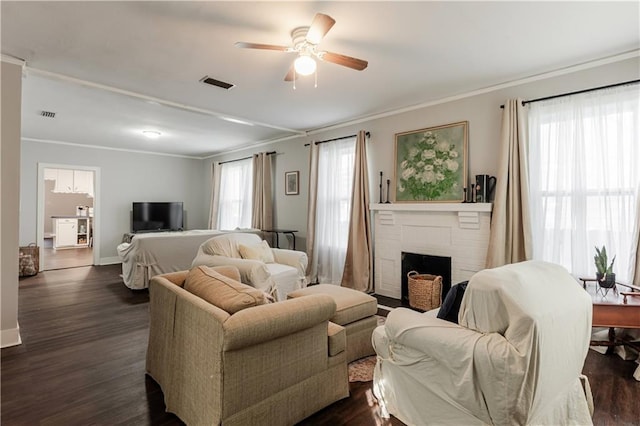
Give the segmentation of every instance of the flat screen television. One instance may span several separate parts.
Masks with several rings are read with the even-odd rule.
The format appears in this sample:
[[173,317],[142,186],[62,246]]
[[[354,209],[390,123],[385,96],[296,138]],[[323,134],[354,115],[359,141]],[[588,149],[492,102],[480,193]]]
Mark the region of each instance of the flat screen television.
[[132,232],[173,231],[183,230],[183,202],[133,202],[132,211]]

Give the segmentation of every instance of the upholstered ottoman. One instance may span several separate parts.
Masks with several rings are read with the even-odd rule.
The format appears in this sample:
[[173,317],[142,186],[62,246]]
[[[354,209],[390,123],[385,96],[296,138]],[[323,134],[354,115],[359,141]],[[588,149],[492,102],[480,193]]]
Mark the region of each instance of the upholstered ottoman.
[[287,298],[301,297],[312,294],[323,294],[331,296],[337,305],[337,311],[330,321],[343,326],[346,332],[347,363],[366,356],[375,354],[371,341],[372,334],[377,325],[377,319],[375,315],[377,311],[377,300],[373,297],[360,291],[329,284],[319,284],[288,293]]

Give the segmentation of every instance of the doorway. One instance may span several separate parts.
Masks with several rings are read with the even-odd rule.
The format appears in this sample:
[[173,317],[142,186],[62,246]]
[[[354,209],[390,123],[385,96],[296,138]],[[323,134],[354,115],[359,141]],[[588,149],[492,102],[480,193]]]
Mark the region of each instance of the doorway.
[[99,169],[90,167],[52,164],[38,164],[38,215],[37,238],[40,249],[40,270],[60,269],[99,264],[97,229],[98,217],[97,213]]

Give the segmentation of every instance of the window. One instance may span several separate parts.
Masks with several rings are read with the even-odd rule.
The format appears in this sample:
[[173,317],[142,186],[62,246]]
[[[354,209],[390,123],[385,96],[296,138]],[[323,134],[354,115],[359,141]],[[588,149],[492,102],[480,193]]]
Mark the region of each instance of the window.
[[318,166],[316,214],[316,232],[314,254],[316,258],[318,282],[341,284],[347,249],[351,211],[351,201],[353,189],[353,179],[355,159],[355,138],[348,139],[324,143],[318,146]]
[[594,256],[596,247],[605,245],[610,256],[616,255],[614,270],[618,282],[629,282],[632,277],[635,247],[638,237],[638,200],[640,188],[640,86],[636,84],[555,99],[531,104],[529,116],[529,154],[534,258],[562,264],[575,276],[595,276]]
[[252,191],[253,169],[251,158],[245,160],[236,161],[221,164],[219,200],[219,209],[217,229],[226,230],[230,230],[238,228],[251,228],[252,200]]

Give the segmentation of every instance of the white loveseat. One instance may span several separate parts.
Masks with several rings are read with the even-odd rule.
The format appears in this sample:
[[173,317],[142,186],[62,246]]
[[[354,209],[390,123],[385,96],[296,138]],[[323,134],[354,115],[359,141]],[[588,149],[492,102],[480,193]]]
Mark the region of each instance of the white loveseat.
[[462,300],[457,324],[436,318],[432,311],[423,314],[399,307],[388,314],[386,324],[374,330],[373,344],[378,356],[374,377],[374,392],[388,412],[408,424],[521,425],[591,425],[590,407],[591,394],[588,386],[581,383],[581,372],[590,343],[592,310],[590,297],[563,267],[543,262],[530,261],[482,271],[472,277]]
[[307,253],[285,249],[268,248],[274,262],[266,262],[258,259],[244,258],[241,254],[241,246],[250,247],[257,247],[264,243],[258,235],[243,233],[230,233],[213,237],[201,244],[191,266],[194,267],[202,265],[211,266],[236,266],[240,272],[242,281],[275,296],[277,300],[286,300],[288,293],[306,286],[305,272],[308,262]]

